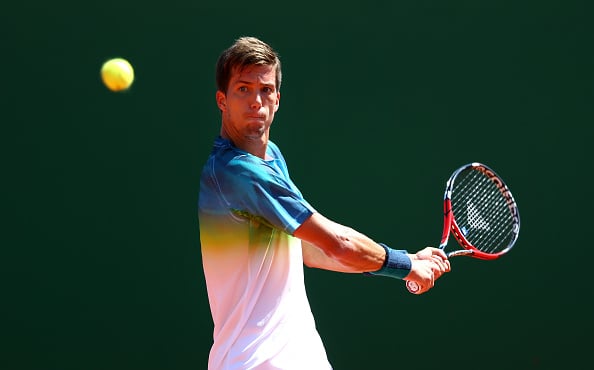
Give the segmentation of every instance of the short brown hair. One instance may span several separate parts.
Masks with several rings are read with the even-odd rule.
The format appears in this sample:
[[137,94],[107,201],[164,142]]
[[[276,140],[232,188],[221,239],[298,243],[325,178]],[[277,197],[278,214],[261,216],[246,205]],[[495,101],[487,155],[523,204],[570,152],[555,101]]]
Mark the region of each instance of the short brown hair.
[[222,52],[216,64],[216,84],[219,91],[226,93],[231,75],[236,70],[241,71],[245,68],[252,65],[268,65],[275,66],[276,72],[276,89],[279,91],[282,79],[281,65],[279,57],[277,53],[272,47],[260,40],[254,37],[239,37],[232,46]]

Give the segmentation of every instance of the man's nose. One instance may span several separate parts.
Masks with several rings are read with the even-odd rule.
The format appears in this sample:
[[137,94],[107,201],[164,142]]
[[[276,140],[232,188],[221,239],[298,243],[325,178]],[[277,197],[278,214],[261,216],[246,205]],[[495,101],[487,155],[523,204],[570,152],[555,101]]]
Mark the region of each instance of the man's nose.
[[254,94],[254,95],[252,98],[251,106],[253,109],[257,109],[261,107],[262,105],[262,98],[260,93],[258,92]]

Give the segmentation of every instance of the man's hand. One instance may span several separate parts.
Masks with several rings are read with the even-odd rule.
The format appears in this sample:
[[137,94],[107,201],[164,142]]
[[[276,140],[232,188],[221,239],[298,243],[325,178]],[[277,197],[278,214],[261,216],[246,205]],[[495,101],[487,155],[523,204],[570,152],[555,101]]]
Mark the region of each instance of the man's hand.
[[434,286],[435,281],[445,273],[450,271],[451,269],[450,263],[444,251],[438,248],[431,247],[427,247],[414,254],[409,254],[412,263],[411,270],[405,279],[415,282],[420,286],[420,290],[415,294],[421,294],[426,292]]

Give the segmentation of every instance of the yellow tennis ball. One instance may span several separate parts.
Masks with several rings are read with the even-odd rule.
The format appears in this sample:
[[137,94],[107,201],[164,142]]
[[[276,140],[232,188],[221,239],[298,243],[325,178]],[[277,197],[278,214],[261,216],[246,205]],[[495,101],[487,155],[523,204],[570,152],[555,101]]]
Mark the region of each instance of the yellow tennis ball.
[[112,91],[122,91],[128,89],[134,81],[134,72],[133,68],[129,62],[122,58],[114,58],[106,61],[102,66],[101,71],[101,75],[103,82],[106,86],[106,87]]

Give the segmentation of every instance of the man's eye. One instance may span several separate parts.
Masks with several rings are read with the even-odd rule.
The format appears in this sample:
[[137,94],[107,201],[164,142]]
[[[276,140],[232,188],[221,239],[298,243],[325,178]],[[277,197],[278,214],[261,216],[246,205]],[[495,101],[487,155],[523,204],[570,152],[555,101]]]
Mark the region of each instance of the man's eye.
[[243,92],[247,92],[248,90],[249,89],[245,86],[240,86],[242,87],[239,87],[238,91]]
[[262,90],[264,91],[262,92],[271,93],[274,91],[273,88],[269,87],[264,87]]

